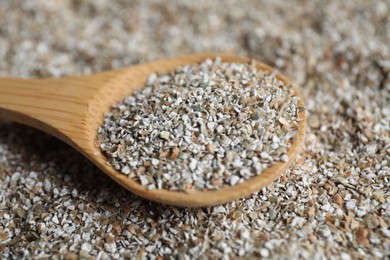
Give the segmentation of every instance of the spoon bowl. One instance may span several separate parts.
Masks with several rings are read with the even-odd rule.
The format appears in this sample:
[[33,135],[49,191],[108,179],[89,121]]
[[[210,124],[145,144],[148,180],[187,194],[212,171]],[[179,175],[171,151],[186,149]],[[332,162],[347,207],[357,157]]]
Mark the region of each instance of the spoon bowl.
[[[249,196],[276,179],[288,168],[295,159],[302,145],[304,139],[306,122],[306,116],[304,111],[298,112],[301,119],[297,125],[298,132],[287,153],[288,162],[279,162],[267,168],[261,174],[234,186],[227,186],[216,190],[196,191],[189,193],[180,191],[158,190],[149,190],[144,186],[117,171],[108,163],[107,159],[100,149],[97,139],[98,128],[103,124],[105,113],[110,111],[112,106],[145,85],[149,75],[153,73],[166,73],[182,65],[199,63],[208,58],[213,59],[220,57],[223,62],[251,63],[252,59],[228,55],[214,54],[199,54],[178,57],[91,75],[90,76],[70,77],[59,79],[22,79],[0,78],[0,118],[18,122],[44,131],[60,139],[73,147],[85,156],[111,178],[125,188],[135,194],[154,201],[177,206],[190,207],[210,206],[225,203],[242,197]],[[274,72],[272,68],[259,62],[255,61],[257,69],[265,71]],[[287,85],[291,85],[290,81],[280,74],[275,72],[276,77]],[[296,87],[292,86],[294,90],[294,96],[300,97],[299,106],[304,106],[303,100]]]

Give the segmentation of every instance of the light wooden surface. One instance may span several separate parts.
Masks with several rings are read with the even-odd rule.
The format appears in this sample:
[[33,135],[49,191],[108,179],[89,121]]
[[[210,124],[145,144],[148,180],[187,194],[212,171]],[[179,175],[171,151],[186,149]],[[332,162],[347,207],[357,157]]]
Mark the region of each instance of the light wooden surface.
[[[252,59],[220,54],[197,54],[159,61],[96,74],[83,77],[71,77],[59,79],[33,79],[29,80],[5,78],[0,78],[0,117],[34,127],[55,136],[73,147],[84,155],[110,177],[128,190],[142,197],[155,201],[178,206],[193,207],[207,206],[219,204],[250,195],[276,179],[288,168],[295,159],[301,147],[305,136],[306,116],[304,111],[300,112],[300,116],[303,120],[298,123],[298,135],[288,151],[289,162],[280,162],[264,170],[262,174],[235,186],[228,187],[213,191],[186,193],[177,191],[159,190],[149,191],[143,186],[116,171],[109,165],[97,145],[97,129],[103,123],[104,113],[110,110],[111,106],[144,85],[149,75],[154,72],[167,72],[178,66],[191,63],[198,63],[207,58],[221,57],[223,61],[249,63]],[[257,62],[258,69],[269,71],[274,69]],[[290,80],[277,73],[277,78],[290,85]],[[300,97],[299,105],[304,106],[303,99],[295,87],[295,95]]]

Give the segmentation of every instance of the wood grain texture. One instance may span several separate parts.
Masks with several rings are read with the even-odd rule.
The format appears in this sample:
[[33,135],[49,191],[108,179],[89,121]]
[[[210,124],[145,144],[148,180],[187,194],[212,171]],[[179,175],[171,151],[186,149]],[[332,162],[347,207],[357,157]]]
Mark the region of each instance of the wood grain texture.
[[[103,124],[104,114],[110,110],[111,106],[144,85],[149,75],[155,72],[168,72],[179,66],[191,63],[199,63],[208,58],[222,57],[222,61],[232,62],[251,63],[251,59],[221,54],[206,54],[190,55],[124,68],[83,77],[71,77],[60,79],[35,79],[29,80],[5,78],[0,78],[0,117],[34,127],[55,136],[73,147],[84,155],[110,177],[128,190],[142,197],[155,201],[178,206],[191,207],[209,206],[220,204],[252,194],[276,179],[288,168],[295,159],[302,145],[305,136],[306,118],[305,111],[300,111],[299,116],[302,120],[298,124],[298,133],[288,152],[289,161],[285,163],[280,162],[264,170],[262,174],[251,178],[243,183],[230,187],[222,188],[218,190],[187,193],[179,191],[157,190],[149,190],[115,170],[106,161],[97,144],[97,129]],[[273,72],[272,68],[259,62],[255,62],[258,69]],[[290,86],[290,81],[279,73],[275,73],[277,78]],[[300,97],[299,106],[304,106],[304,102],[296,87],[294,87],[294,95]]]

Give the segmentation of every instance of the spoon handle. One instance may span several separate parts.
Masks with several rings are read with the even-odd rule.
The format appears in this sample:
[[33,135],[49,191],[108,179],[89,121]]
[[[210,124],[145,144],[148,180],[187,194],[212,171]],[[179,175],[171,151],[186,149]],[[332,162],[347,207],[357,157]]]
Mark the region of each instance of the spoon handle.
[[97,90],[95,86],[85,77],[71,77],[60,79],[32,79],[26,80],[22,79],[0,78],[0,118],[18,122],[44,131],[59,138],[68,143],[80,133],[79,129],[85,124],[84,116],[88,110],[88,102]]

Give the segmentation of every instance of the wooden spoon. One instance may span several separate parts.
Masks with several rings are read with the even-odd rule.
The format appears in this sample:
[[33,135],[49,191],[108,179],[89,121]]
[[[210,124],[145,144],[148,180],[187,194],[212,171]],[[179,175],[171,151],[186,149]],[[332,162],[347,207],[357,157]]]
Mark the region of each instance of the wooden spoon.
[[[303,120],[298,123],[298,134],[288,150],[288,162],[279,162],[263,171],[261,175],[253,177],[243,183],[216,190],[198,191],[187,193],[179,191],[159,190],[148,190],[143,186],[114,169],[111,165],[107,163],[105,155],[101,153],[97,140],[97,130],[103,124],[104,114],[110,110],[112,105],[120,101],[126,96],[133,93],[136,89],[144,86],[149,75],[156,72],[168,72],[181,65],[199,63],[208,58],[222,57],[222,61],[229,62],[251,63],[252,59],[226,55],[204,54],[198,54],[159,61],[86,76],[70,77],[59,79],[31,79],[27,80],[6,78],[0,78],[0,118],[11,120],[39,129],[56,137],[75,148],[101,169],[106,174],[128,190],[142,197],[155,201],[178,206],[192,207],[209,206],[219,204],[250,195],[276,179],[289,167],[296,157],[304,140],[306,120],[305,112],[301,111],[298,116]],[[273,69],[256,61],[257,69],[273,72]],[[290,81],[276,72],[276,77],[290,86]],[[294,87],[295,95],[300,97],[299,106],[304,106],[303,100],[298,91]]]

